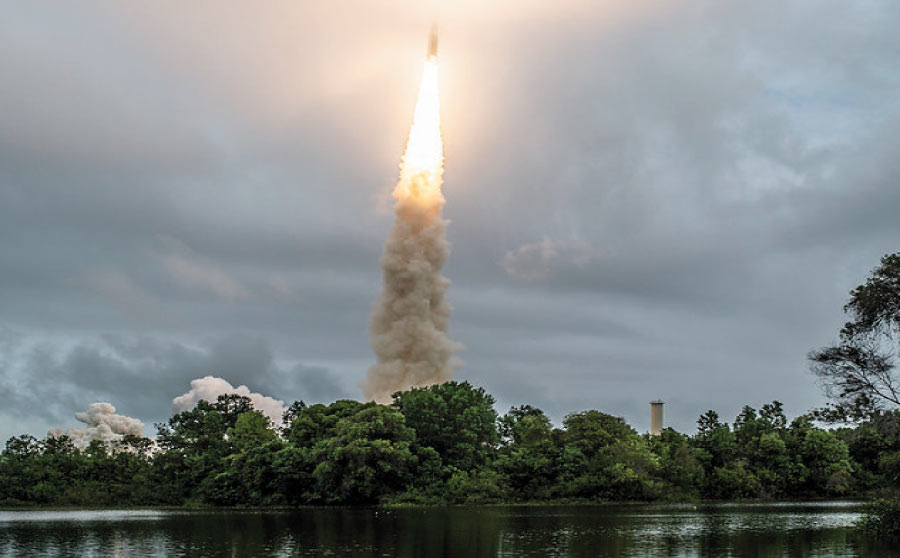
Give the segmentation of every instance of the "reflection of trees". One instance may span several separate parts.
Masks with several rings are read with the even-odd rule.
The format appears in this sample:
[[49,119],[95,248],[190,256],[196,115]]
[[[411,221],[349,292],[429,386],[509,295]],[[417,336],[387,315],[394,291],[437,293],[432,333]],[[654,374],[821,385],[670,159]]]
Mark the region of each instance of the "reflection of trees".
[[858,549],[874,556],[899,556],[886,549],[856,547],[847,527],[823,528],[814,514],[830,513],[827,508],[804,508],[796,506],[598,506],[364,509],[309,509],[279,512],[241,512],[237,511],[169,513],[159,519],[0,523],[0,555],[75,556],[88,555],[242,557],[296,556],[415,557],[525,557],[566,556],[571,558],[658,556],[798,557],[852,554]]

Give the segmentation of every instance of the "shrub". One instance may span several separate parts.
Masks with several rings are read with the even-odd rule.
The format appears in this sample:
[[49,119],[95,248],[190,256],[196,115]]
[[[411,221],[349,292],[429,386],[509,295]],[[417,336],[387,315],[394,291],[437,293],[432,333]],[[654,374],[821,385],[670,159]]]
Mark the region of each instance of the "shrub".
[[900,499],[888,500],[883,499],[874,501],[867,506],[863,517],[857,525],[860,530],[868,536],[880,539],[886,539],[900,541]]

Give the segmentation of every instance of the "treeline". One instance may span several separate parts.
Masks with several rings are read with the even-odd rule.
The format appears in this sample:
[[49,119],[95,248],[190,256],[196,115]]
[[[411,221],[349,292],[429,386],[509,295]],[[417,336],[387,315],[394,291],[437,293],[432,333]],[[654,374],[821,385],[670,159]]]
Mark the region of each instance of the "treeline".
[[178,414],[159,426],[157,441],[131,436],[111,445],[97,440],[81,451],[66,437],[38,440],[28,435],[11,438],[0,456],[0,505],[166,505],[287,506],[322,504],[420,503],[425,504],[537,501],[667,500],[870,496],[900,486],[900,412],[885,412],[852,428],[828,430],[817,427],[808,414],[788,422],[779,402],[742,410],[731,425],[722,422],[713,410],[700,416],[696,433],[688,436],[667,428],[659,437],[639,434],[621,419],[596,410],[570,414],[557,429],[542,411],[526,404],[498,417],[492,396],[466,383],[451,382],[396,394],[391,406],[343,400],[327,405],[292,404],[279,428],[254,409],[247,398],[231,395]]

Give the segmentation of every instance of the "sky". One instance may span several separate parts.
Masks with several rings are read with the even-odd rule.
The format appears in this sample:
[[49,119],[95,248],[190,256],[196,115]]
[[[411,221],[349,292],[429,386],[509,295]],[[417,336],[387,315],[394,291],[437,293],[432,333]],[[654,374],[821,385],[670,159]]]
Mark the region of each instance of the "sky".
[[11,0],[0,18],[0,412],[0,438],[77,426],[74,414],[101,400],[144,422],[147,436],[172,413],[172,399],[188,391],[191,380],[211,374],[283,401],[325,402],[362,396],[358,385],[375,359],[366,336],[370,314],[381,287],[379,257],[392,220],[390,196],[410,121],[431,22],[439,13],[442,111],[445,148],[445,213],[452,252],[444,273],[451,279],[451,336],[466,346],[456,378],[483,387],[496,398],[498,412],[525,403],[541,408],[558,424],[566,414],[595,408],[624,418],[641,432],[649,428],[649,400],[664,399],[666,424],[692,433],[698,414],[712,408],[730,422],[742,407],[780,400],[792,417],[825,403],[805,358],[809,351],[836,341],[848,295],[887,254],[900,250],[900,33],[900,4],[892,0],[686,1],[363,1],[297,2],[181,1],[53,3]]

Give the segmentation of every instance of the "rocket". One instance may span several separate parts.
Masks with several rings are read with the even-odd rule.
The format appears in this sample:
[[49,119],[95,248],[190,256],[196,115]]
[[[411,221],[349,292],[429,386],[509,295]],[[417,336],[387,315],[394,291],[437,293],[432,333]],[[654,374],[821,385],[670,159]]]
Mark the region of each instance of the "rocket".
[[430,34],[428,49],[428,58],[436,58],[438,54],[438,34],[437,23],[433,24]]

